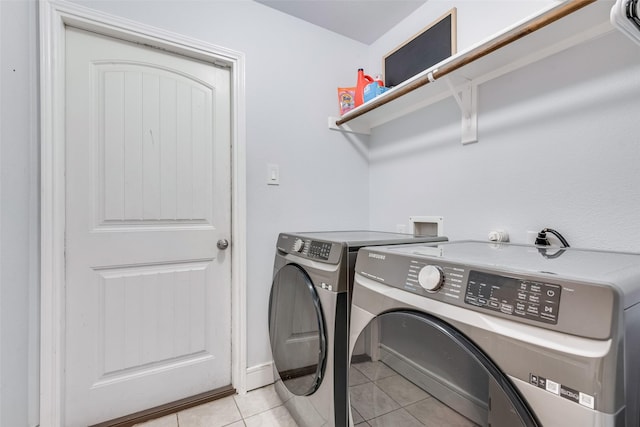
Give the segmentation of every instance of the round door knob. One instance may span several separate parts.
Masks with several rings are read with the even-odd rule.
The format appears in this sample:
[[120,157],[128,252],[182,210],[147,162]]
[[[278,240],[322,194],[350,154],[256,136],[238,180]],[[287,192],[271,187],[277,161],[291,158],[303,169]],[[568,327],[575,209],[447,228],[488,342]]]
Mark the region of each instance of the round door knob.
[[431,292],[435,291],[442,286],[444,279],[444,275],[443,271],[440,267],[431,265],[427,265],[420,270],[418,277],[418,281],[421,286],[426,290]]
[[293,250],[296,252],[302,252],[303,248],[304,250],[305,243],[303,240],[298,238],[298,239],[295,240],[293,246]]
[[221,239],[217,241],[217,245],[218,249],[223,250],[227,249],[229,247],[229,243],[227,239]]

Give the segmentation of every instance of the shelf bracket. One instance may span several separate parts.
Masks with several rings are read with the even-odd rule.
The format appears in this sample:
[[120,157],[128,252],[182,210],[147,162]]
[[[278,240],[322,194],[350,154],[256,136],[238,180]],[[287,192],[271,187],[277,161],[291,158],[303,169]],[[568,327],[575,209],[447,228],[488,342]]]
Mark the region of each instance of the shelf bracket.
[[461,128],[461,140],[462,144],[467,144],[477,142],[477,85],[469,80],[465,83],[461,89],[455,88],[451,82],[448,76],[443,77],[462,113]]

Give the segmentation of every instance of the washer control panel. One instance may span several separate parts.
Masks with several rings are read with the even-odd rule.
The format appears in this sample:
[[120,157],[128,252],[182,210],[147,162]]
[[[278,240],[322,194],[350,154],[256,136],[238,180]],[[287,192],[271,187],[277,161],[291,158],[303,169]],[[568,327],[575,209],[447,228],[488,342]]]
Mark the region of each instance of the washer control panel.
[[[409,261],[402,288],[408,291],[458,305],[472,306],[530,320],[557,325],[562,289],[561,285],[485,272],[459,265],[444,263],[436,265],[417,259]],[[393,282],[384,281],[393,286]]]
[[308,254],[310,258],[316,258],[324,260],[328,260],[331,252],[332,244],[333,243],[317,241],[310,240],[309,245]]
[[[486,262],[462,263],[446,259],[434,249],[448,248],[447,243],[437,247],[415,245],[393,248],[360,248],[356,263],[356,281],[367,279],[438,302],[491,316],[593,339],[611,339],[612,328],[617,320],[621,297],[616,287],[608,283],[578,279],[564,272],[538,271],[531,268],[505,268],[495,264],[495,252],[491,252]],[[406,303],[421,307],[422,301],[406,297],[400,293],[391,290],[384,294],[391,299],[396,298]],[[519,250],[521,256],[528,255],[535,258],[530,262],[534,265],[540,255],[536,248],[516,247],[513,251]],[[428,311],[435,307],[430,301],[424,305]],[[464,254],[471,259],[473,254]],[[450,316],[457,315],[454,309]]]
[[303,238],[296,236],[281,234],[278,240],[277,249],[281,252],[316,261],[334,264],[338,263],[341,257],[344,247],[339,243]]
[[521,279],[471,270],[468,276],[465,298],[465,303],[510,315],[553,324],[557,325],[562,287],[559,285],[538,281]]

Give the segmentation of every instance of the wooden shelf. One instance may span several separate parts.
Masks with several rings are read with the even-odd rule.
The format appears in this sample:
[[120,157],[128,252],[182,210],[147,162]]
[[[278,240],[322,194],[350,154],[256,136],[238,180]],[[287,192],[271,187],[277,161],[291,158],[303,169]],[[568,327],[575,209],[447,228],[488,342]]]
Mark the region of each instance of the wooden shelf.
[[338,118],[329,116],[329,128],[339,131],[370,134],[373,128],[454,95],[462,111],[462,143],[476,141],[476,107],[477,103],[476,88],[480,84],[602,35],[614,29],[608,17],[614,2],[607,0],[574,0],[564,2],[509,28],[489,39],[454,55]]

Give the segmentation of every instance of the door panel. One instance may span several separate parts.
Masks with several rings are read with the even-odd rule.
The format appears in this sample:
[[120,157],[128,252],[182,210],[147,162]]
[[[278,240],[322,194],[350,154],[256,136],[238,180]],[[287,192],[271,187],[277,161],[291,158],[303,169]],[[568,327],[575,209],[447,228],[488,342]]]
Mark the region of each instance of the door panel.
[[164,221],[168,226],[179,222],[212,224],[212,164],[206,160],[212,158],[210,118],[212,114],[211,101],[214,95],[212,88],[162,69],[122,62],[96,65],[95,69],[99,90],[105,95],[97,125],[105,129],[104,137],[99,140],[99,150],[104,153],[98,169],[98,202],[103,202],[101,225],[139,224],[143,222]]
[[98,341],[101,347],[98,354],[103,356],[103,366],[99,370],[102,377],[109,380],[145,373],[150,364],[167,363],[206,354],[206,287],[209,263],[196,262],[172,266],[139,266],[95,271],[100,276],[99,293],[101,297],[100,308],[104,311],[98,316],[102,321]]
[[70,28],[66,29],[66,267],[65,426],[87,426],[231,384],[230,331],[230,257],[216,247],[217,239],[230,239],[230,128],[229,71],[180,56]]

